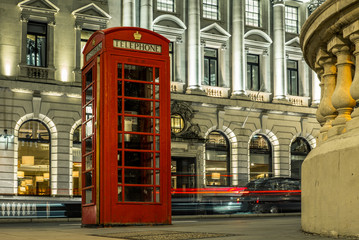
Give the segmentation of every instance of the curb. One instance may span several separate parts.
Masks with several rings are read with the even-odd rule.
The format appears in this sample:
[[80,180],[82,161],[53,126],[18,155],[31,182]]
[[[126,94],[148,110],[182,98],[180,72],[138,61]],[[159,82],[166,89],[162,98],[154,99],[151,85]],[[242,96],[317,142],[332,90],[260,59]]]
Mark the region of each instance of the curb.
[[[301,213],[278,213],[274,214],[270,213],[265,213],[267,214],[233,214],[211,215],[190,215],[176,216],[172,216],[172,220],[191,219],[203,219],[224,218],[245,218],[268,217],[272,217],[295,216],[301,216]],[[44,223],[65,222],[81,222],[81,218],[11,218],[7,219],[4,218],[0,219],[0,224],[13,223]]]

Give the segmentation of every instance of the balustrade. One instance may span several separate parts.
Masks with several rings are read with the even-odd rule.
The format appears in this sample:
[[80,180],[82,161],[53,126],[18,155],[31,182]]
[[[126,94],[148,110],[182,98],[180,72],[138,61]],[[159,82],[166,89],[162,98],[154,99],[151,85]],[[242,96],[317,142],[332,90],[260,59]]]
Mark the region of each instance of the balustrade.
[[[305,59],[311,68],[316,72],[320,79],[321,95],[321,99],[316,116],[318,121],[321,125],[320,134],[317,140],[322,141],[342,134],[350,130],[359,129],[359,109],[355,108],[359,102],[359,66],[359,47],[359,19],[359,9],[354,7],[355,4],[359,6],[357,2],[347,2],[340,4],[335,3],[335,1],[327,1],[325,5],[332,6],[327,8],[321,7],[310,16],[303,28],[301,34],[301,43]],[[349,5],[353,5],[352,12],[344,14],[339,14],[341,8],[348,8]]]

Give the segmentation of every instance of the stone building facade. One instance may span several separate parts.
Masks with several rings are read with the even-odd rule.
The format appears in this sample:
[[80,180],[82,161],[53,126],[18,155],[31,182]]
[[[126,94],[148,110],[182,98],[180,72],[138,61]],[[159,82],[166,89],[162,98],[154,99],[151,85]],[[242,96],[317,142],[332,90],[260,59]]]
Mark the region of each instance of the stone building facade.
[[56,201],[79,201],[81,180],[79,125],[81,121],[81,75],[82,59],[81,50],[89,37],[94,31],[116,26],[135,26],[150,29],[170,39],[171,71],[172,151],[173,188],[199,188],[215,186],[223,187],[242,186],[251,179],[268,176],[287,176],[300,177],[300,165],[307,153],[316,146],[316,139],[319,129],[315,114],[320,98],[319,80],[304,62],[299,43],[299,34],[302,25],[308,15],[308,2],[297,0],[232,0],[204,1],[122,0],[89,0],[71,1],[49,0],[0,0],[0,21],[2,25],[0,37],[0,205],[6,210],[7,204],[15,202]]

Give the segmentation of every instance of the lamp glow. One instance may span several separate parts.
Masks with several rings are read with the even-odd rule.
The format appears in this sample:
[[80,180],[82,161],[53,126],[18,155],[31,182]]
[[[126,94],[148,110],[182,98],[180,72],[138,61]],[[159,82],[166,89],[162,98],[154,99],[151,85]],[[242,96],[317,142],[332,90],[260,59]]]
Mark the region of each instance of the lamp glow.
[[5,66],[5,74],[6,76],[10,76],[11,74],[11,65],[8,63],[6,63]]
[[79,176],[79,171],[73,171],[73,177],[78,178]]
[[68,80],[68,72],[64,67],[61,71],[61,78],[63,82],[67,82]]

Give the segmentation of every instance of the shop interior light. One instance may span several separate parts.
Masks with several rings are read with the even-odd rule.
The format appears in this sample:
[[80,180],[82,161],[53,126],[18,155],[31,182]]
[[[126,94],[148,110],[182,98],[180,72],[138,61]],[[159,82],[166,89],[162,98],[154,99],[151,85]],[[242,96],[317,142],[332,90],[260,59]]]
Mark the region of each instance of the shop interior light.
[[220,173],[212,173],[212,179],[220,179]]
[[43,178],[46,180],[49,180],[49,173],[47,172],[43,174]]
[[31,179],[26,179],[25,181],[24,179],[25,185],[29,186],[33,185],[33,180]]
[[22,156],[22,165],[34,165],[34,156]]
[[24,178],[25,174],[24,176],[24,171],[18,171],[17,173],[17,177],[20,178]]
[[73,171],[73,177],[78,178],[79,176],[79,171]]
[[36,176],[36,182],[44,182],[44,177],[42,176]]

